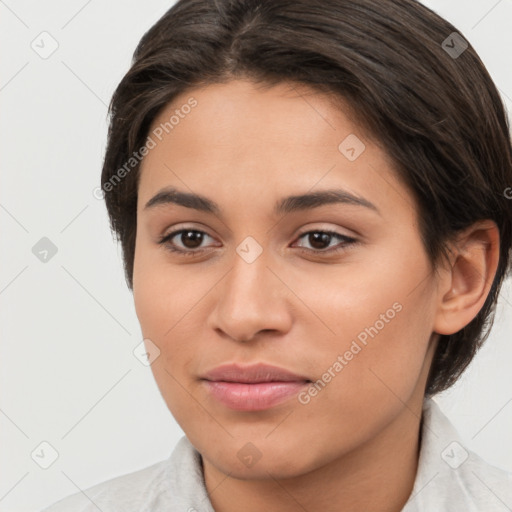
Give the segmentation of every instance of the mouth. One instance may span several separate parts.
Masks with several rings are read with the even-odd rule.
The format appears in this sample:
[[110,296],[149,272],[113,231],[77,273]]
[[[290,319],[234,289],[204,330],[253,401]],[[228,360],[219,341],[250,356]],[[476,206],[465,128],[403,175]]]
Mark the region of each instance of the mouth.
[[206,373],[202,378],[207,391],[215,400],[232,409],[240,411],[251,411],[266,410],[284,402],[297,394],[312,381],[305,376],[296,374],[286,369],[264,364],[258,364],[247,366],[235,364],[227,364],[216,368]]

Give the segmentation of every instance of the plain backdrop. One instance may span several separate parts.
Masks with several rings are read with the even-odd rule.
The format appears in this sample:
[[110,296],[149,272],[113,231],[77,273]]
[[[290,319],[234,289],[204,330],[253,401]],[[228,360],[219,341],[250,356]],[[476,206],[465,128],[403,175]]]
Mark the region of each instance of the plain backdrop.
[[[131,296],[124,280],[120,249],[111,237],[104,203],[92,195],[99,182],[107,128],[107,106],[115,87],[129,67],[132,54],[140,38],[174,2],[159,0],[132,2],[118,0],[0,1],[1,72],[0,77],[0,146],[2,182],[0,193],[1,251],[0,280],[1,348],[0,412],[1,444],[0,512],[39,510],[60,498],[116,476],[140,469],[168,457],[183,432],[166,407],[150,372],[132,353],[142,339]],[[495,466],[512,471],[512,371],[512,295],[509,281],[500,296],[495,325],[486,344],[456,387],[435,398],[470,447]],[[511,0],[429,0],[424,3],[452,22],[476,48],[502,94],[510,113],[512,107]],[[39,259],[46,249],[47,261]],[[47,469],[41,468],[57,456]]]

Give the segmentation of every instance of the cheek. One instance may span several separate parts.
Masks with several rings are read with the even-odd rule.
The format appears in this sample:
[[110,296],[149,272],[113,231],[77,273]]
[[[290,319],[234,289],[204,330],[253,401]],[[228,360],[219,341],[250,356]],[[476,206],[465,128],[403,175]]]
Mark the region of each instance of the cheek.
[[[200,296],[205,293],[201,289],[194,291],[189,282],[186,289],[183,276],[174,271],[159,272],[155,266],[144,272],[144,276],[134,287],[134,301],[136,313],[140,324],[143,337],[148,338],[160,348],[160,356],[152,366],[154,372],[161,366],[166,368],[173,374],[186,374],[195,352],[195,359],[200,355],[194,349],[194,338],[196,334],[189,331],[191,320],[200,308]],[[158,379],[169,379],[169,375],[159,372]]]
[[[367,301],[364,308],[351,310],[352,315],[338,315],[337,339],[328,343],[319,336],[312,356],[315,361],[315,384],[313,388],[316,393],[308,402],[306,397],[299,409],[303,426],[316,425],[315,429],[326,438],[332,438],[334,431],[339,440],[335,444],[339,449],[348,450],[379,432],[400,413],[416,392],[423,367],[430,337],[428,315],[417,306],[417,300],[399,300],[401,307],[391,308],[397,302],[390,302],[387,296],[373,298],[372,302]],[[325,448],[319,440],[316,448],[321,455]],[[379,317],[385,315],[387,323]]]
[[195,285],[186,274],[180,266],[169,264],[164,249],[160,247],[154,249],[146,240],[138,241],[136,245],[133,280],[133,293],[135,310],[144,336],[152,339],[164,341],[172,337],[174,326],[179,324],[180,318],[185,315],[195,297],[202,290],[198,289],[194,293]]
[[340,272],[335,278],[320,280],[316,293],[309,283],[296,293],[307,298],[312,310],[318,312],[324,324],[332,331],[316,338],[312,354],[316,355],[315,374],[322,382],[331,381],[318,395],[322,395],[342,410],[357,417],[363,414],[372,414],[372,408],[383,410],[400,406],[410,398],[416,387],[422,371],[432,331],[435,303],[430,280],[421,281],[429,271],[428,261],[424,258],[418,245],[417,251],[404,255],[400,247],[390,250],[388,256],[371,263],[354,265],[349,271]]
[[189,382],[191,370],[199,355],[188,335],[183,334],[184,320],[180,321],[187,309],[184,304],[177,305],[175,296],[164,283],[149,280],[138,286],[137,291],[134,295],[136,311],[144,338],[148,338],[159,347],[160,353],[151,365],[151,370],[161,395],[173,417],[183,430],[188,430],[190,423],[203,414],[202,410],[190,396],[191,391]]
[[177,266],[166,265],[161,257],[157,258],[150,251],[139,246],[139,252],[136,251],[134,266],[134,279],[133,294],[135,308],[143,337],[148,338],[159,348],[160,354],[151,365],[151,370],[165,402],[178,423],[183,427],[184,418],[200,414],[201,410],[196,410],[188,392],[190,375],[194,374],[193,369],[202,356],[190,333],[190,322],[201,305],[201,298],[211,286],[204,281],[198,282],[192,277]]
[[375,402],[389,398],[393,401],[398,397],[405,402],[410,398],[422,370],[428,346],[430,334],[424,317],[418,315],[412,304],[402,301],[399,312],[385,306],[367,322],[364,328],[358,328],[358,332],[345,343],[344,358],[347,362],[344,371],[346,389],[358,390],[362,397],[367,397]]

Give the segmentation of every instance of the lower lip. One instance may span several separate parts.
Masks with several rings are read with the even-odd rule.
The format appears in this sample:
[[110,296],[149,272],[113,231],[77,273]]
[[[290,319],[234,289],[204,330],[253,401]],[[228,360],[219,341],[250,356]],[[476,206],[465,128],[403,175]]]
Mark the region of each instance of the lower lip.
[[233,409],[243,411],[255,411],[268,409],[281,403],[293,396],[298,394],[309,382],[303,381],[281,382],[243,383],[219,381],[211,381],[205,380],[208,391],[218,400],[225,405]]

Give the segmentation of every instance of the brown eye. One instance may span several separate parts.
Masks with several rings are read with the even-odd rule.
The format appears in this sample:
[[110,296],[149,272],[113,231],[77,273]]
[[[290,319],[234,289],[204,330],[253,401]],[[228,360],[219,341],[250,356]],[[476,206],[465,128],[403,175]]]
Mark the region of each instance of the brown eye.
[[203,239],[203,233],[198,231],[188,230],[183,230],[178,238],[178,240],[188,249],[195,249],[200,246]]
[[[200,246],[206,236],[212,238],[206,233],[202,231],[193,229],[181,229],[172,232],[160,239],[158,243],[164,245],[171,251],[186,255],[192,255],[200,253],[205,249]],[[173,239],[177,239],[174,242]]]
[[[326,253],[337,252],[343,250],[348,246],[356,242],[355,239],[338,233],[333,231],[317,230],[306,232],[299,236],[299,239],[305,238],[310,245],[312,249],[306,248],[304,249],[309,252]],[[342,241],[332,247],[329,247],[330,243],[337,239]]]

